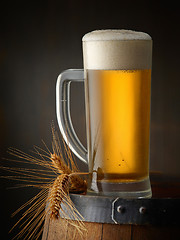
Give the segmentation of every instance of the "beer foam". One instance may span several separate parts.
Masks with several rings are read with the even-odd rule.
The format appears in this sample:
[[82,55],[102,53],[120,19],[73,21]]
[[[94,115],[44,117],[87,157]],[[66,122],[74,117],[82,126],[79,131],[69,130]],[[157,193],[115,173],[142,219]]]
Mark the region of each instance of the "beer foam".
[[100,41],[121,40],[151,40],[151,37],[147,33],[134,31],[130,30],[115,30],[109,29],[111,30],[96,30],[89,33],[85,34],[82,40],[83,41]]
[[108,70],[116,70],[120,69],[124,70],[147,69],[151,69],[152,51],[152,40],[150,36],[146,33],[133,31],[129,30],[96,30],[85,35],[82,40],[83,42],[83,47],[84,69],[92,69],[99,70],[97,69]]

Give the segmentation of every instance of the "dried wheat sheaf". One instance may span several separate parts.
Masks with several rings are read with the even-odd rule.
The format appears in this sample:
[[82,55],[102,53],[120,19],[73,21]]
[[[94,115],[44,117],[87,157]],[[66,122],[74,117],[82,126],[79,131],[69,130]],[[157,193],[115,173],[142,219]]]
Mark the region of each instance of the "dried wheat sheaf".
[[[87,185],[86,180],[82,179],[82,175],[88,174],[80,172],[73,159],[73,156],[68,146],[63,142],[64,153],[62,150],[60,141],[57,133],[55,130],[54,125],[52,125],[52,134],[53,138],[52,145],[52,153],[48,148],[44,142],[45,150],[36,146],[34,147],[33,156],[14,148],[9,148],[9,153],[20,160],[13,160],[22,163],[22,158],[24,165],[27,164],[28,168],[24,168],[1,167],[2,170],[12,172],[12,176],[3,176],[3,177],[25,183],[17,185],[16,187],[35,187],[41,190],[35,196],[18,209],[12,216],[16,215],[17,213],[22,212],[22,214],[18,222],[13,227],[11,231],[18,225],[21,229],[19,232],[13,239],[38,239],[42,234],[45,218],[47,218],[51,221],[59,221],[64,217],[68,223],[74,226],[75,231],[82,235],[87,232],[83,222],[83,218],[76,208],[71,200],[69,193],[86,193]],[[71,219],[76,220],[76,221],[69,220]],[[10,161],[13,161],[11,158]]]

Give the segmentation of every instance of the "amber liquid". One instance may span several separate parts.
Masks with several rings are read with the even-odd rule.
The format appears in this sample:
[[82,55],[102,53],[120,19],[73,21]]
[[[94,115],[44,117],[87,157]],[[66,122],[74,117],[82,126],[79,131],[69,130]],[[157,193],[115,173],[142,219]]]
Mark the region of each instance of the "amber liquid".
[[149,141],[150,119],[150,99],[151,77],[151,70],[86,70],[85,90],[86,94],[86,108],[87,130],[89,161],[89,169],[90,173],[96,173],[97,181],[114,183],[139,181],[148,177],[149,167]]

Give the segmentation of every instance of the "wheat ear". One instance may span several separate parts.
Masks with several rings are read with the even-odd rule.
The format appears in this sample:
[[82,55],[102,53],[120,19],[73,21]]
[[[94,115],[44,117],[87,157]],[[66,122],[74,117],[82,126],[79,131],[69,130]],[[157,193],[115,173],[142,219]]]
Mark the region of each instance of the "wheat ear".
[[28,207],[14,227],[20,226],[21,231],[14,237],[18,239],[38,239],[43,230],[43,222],[46,217],[50,216],[50,220],[56,220],[59,218],[69,218],[77,221],[78,222],[71,221],[67,219],[66,221],[75,227],[76,230],[81,234],[86,230],[83,223],[83,218],[75,207],[69,196],[69,192],[77,193],[86,192],[87,185],[85,180],[80,177],[81,174],[88,174],[86,173],[81,173],[74,162],[72,154],[68,146],[63,142],[65,153],[63,154],[58,136],[53,127],[52,134],[53,132],[53,154],[44,142],[43,143],[47,150],[45,150],[36,146],[34,148],[37,157],[27,154],[15,148],[9,148],[9,153],[19,160],[5,159],[12,161],[27,164],[27,168],[9,167],[0,167],[3,170],[11,172],[14,175],[8,176],[1,176],[1,177],[20,181],[26,184],[20,184],[16,187],[34,187],[41,189],[39,193],[16,211],[14,215]]
[[64,200],[67,195],[69,191],[69,175],[65,174],[62,174],[58,176],[54,182],[50,191],[49,201],[50,207],[51,216],[50,214],[51,219],[58,219],[60,215],[59,214],[61,208],[61,204],[63,200]]

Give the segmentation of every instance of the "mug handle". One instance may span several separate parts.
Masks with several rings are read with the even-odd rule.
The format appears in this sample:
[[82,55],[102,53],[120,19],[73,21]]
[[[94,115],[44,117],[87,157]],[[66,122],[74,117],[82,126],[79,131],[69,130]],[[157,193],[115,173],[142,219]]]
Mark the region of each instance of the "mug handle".
[[87,164],[88,164],[87,150],[84,147],[77,136],[74,130],[71,119],[70,108],[70,83],[73,82],[84,82],[84,73],[83,69],[69,69],[64,71],[59,75],[57,79],[56,90],[56,111],[58,123],[60,130],[61,133],[66,143],[75,155],[81,160]]

